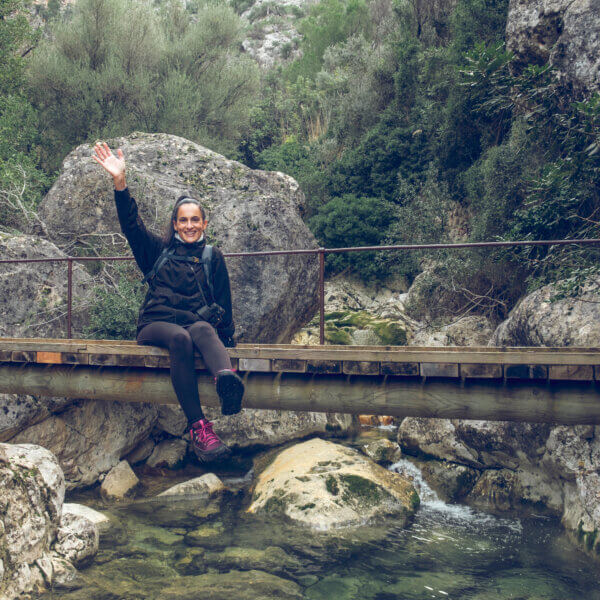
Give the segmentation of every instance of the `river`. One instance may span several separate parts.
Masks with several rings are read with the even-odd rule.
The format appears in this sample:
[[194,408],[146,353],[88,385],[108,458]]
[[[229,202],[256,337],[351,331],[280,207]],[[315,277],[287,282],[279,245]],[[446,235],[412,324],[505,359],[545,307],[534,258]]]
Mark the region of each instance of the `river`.
[[[389,468],[411,474],[422,501],[413,522],[404,530],[391,519],[372,527],[336,534],[313,533],[285,522],[244,513],[251,474],[223,479],[233,490],[217,507],[200,498],[160,500],[142,498],[128,504],[103,510],[114,522],[110,530],[101,537],[100,551],[92,563],[82,570],[77,589],[45,593],[43,599],[58,598],[66,600],[201,599],[273,599],[302,598],[309,600],[411,600],[416,599],[512,600],[600,600],[600,563],[592,561],[571,542],[556,520],[543,515],[493,516],[462,505],[447,504],[439,500],[412,463],[405,459]],[[80,494],[75,500],[101,508],[93,495]],[[145,478],[147,494],[154,494],[160,478]]]

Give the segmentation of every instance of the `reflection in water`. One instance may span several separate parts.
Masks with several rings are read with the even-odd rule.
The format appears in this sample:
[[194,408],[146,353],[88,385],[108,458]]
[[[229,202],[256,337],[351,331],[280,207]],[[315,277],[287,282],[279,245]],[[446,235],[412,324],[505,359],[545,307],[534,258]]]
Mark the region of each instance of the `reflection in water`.
[[227,483],[239,489],[216,503],[201,497],[140,500],[108,512],[115,526],[102,538],[101,550],[92,564],[81,572],[79,588],[47,594],[44,598],[72,600],[190,599],[194,598],[230,599],[305,598],[311,600],[372,600],[450,598],[466,600],[600,599],[600,566],[578,551],[562,534],[559,524],[548,519],[498,518],[464,506],[443,504],[422,479],[417,467],[403,460],[390,468],[411,476],[423,502],[412,524],[403,530],[392,519],[374,526],[331,534],[313,533],[285,522],[244,513],[245,491],[251,476],[232,478]]

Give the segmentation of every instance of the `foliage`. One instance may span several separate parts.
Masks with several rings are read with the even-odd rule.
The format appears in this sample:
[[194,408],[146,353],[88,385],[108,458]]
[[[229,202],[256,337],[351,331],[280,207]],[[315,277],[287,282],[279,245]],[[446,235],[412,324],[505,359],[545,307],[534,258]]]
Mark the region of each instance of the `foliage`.
[[[380,244],[391,221],[393,213],[393,208],[389,202],[378,198],[356,197],[350,193],[334,199],[322,207],[319,211],[310,221],[311,227],[319,239],[327,247],[371,246]],[[350,266],[354,266],[359,269],[365,278],[381,278],[381,272],[374,259],[374,253],[368,252],[358,252],[345,254],[328,254],[327,259],[327,266],[329,271],[338,271]]]
[[25,6],[22,0],[0,0],[0,224],[4,227],[28,230],[37,219],[35,209],[41,197],[49,186],[49,177],[39,168],[38,117],[24,93],[25,56],[36,42],[37,36],[30,27],[24,13]]
[[241,22],[230,7],[214,3],[201,4],[194,22],[175,1],[157,12],[149,4],[128,0],[81,0],[75,7],[72,18],[54,25],[52,37],[44,41],[35,52],[29,74],[32,98],[47,126],[44,138],[47,164],[54,165],[75,145],[86,140],[126,135],[135,130],[176,134],[221,151],[231,151],[248,121],[250,106],[258,88],[258,67],[239,53]]
[[89,311],[89,324],[85,331],[85,335],[96,339],[135,339],[136,335],[138,311],[144,297],[146,289],[140,282],[139,271],[132,264],[122,263],[117,263],[114,268],[113,285],[99,285],[94,288],[94,301]]

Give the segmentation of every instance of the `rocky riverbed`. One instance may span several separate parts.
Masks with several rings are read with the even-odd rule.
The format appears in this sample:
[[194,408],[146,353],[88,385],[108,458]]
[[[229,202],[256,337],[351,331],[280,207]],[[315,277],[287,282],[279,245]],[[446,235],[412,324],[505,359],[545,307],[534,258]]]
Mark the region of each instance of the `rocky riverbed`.
[[[58,596],[67,600],[94,600],[151,598],[190,599],[210,590],[210,598],[294,598],[312,600],[365,598],[375,600],[400,597],[410,599],[441,598],[481,599],[537,598],[541,599],[600,598],[600,580],[590,560],[566,539],[555,519],[514,514],[496,517],[464,506],[444,503],[422,478],[416,465],[404,457],[392,464],[384,462],[389,477],[400,477],[414,488],[421,502],[409,523],[390,515],[378,518],[367,527],[334,528],[322,532],[289,519],[278,511],[261,513],[247,511],[263,475],[285,454],[285,450],[254,455],[254,471],[247,472],[248,463],[202,476],[192,464],[168,475],[140,475],[141,483],[137,496],[128,502],[104,503],[93,489],[73,493],[71,499],[94,506],[109,520],[101,526],[99,553],[68,582],[55,584],[53,592],[40,597],[47,600]],[[394,445],[394,429],[368,429],[342,446],[352,455],[366,456],[367,448]],[[194,481],[178,491],[173,483],[182,479]],[[288,447],[301,453],[302,443]],[[289,462],[289,474],[295,467]]]

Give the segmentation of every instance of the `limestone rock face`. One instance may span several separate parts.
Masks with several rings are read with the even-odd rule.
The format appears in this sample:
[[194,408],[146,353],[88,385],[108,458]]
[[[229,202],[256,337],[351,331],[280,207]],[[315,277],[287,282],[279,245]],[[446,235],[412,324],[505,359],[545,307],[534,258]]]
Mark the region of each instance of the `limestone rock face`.
[[301,524],[320,530],[361,525],[376,517],[391,514],[404,521],[413,514],[419,503],[418,495],[410,482],[402,476],[387,470],[368,459],[353,449],[319,439],[314,439],[283,450],[257,477],[249,512],[280,513]]
[[[210,221],[207,238],[228,253],[317,247],[316,241],[301,219],[305,199],[296,181],[283,173],[253,170],[175,135],[134,133],[127,137],[108,141],[113,149],[122,148],[127,162],[129,188],[139,205],[141,215],[150,230],[162,235],[176,198],[184,192],[199,197],[207,210]],[[227,262],[231,282],[237,339],[258,342],[284,342],[313,315],[317,305],[318,262],[314,256],[277,256],[279,257],[230,258]],[[71,152],[64,161],[61,174],[42,202],[38,213],[46,224],[49,237],[59,245],[69,244],[79,246],[90,243],[107,254],[130,252],[121,234],[113,199],[112,182],[105,172],[93,161],[91,145],[81,145]]]
[[524,297],[511,312],[506,320],[497,327],[490,344],[496,346],[562,346],[596,347],[600,342],[600,279],[589,282],[578,296],[559,299],[557,286],[553,284],[547,285]]
[[139,483],[139,480],[129,465],[128,461],[122,460],[108,472],[101,485],[100,492],[103,498],[108,501],[115,500],[121,500],[128,496],[133,494]]
[[147,437],[156,422],[157,414],[156,409],[152,406],[141,403],[132,404],[91,400],[85,400],[57,415],[53,415],[42,422],[30,427],[10,440],[14,443],[37,443],[52,451],[59,461],[64,472],[68,489],[91,485],[96,481],[101,473],[106,473],[114,466],[143,439]]
[[[52,550],[59,528],[65,490],[64,477],[57,460],[49,451],[39,446],[27,444],[15,445],[1,443],[0,448],[0,533],[0,597],[12,599],[31,592],[36,593],[43,591],[46,584],[53,581],[55,569],[61,562]],[[64,562],[63,572],[73,569],[72,564]]]
[[544,64],[549,61],[555,67],[562,82],[585,94],[597,91],[600,87],[600,0],[510,0],[506,32],[507,48],[515,54],[517,68],[522,68],[529,64]]
[[63,516],[63,519],[66,514],[83,517],[95,524],[100,532],[104,531],[110,527],[110,519],[102,513],[84,505],[73,503],[64,503],[62,512]]
[[[66,336],[67,262],[41,262],[39,263],[0,263],[0,337],[62,337]],[[35,236],[23,235],[9,235],[3,234],[0,238],[0,255],[5,259],[65,258],[66,254],[50,241]],[[73,306],[72,325],[74,334],[80,332],[87,319],[85,307],[92,290],[92,279],[78,263],[73,265]]]
[[207,416],[214,424],[214,429],[227,445],[234,449],[276,446],[295,439],[300,439],[314,434],[325,435],[346,435],[352,431],[355,425],[352,415],[337,413],[300,412],[256,409],[244,409],[236,415],[228,416],[221,416],[219,409],[207,408],[205,412]]
[[316,0],[284,0],[275,4],[266,0],[257,0],[242,15],[250,24],[246,38],[242,43],[242,47],[247,54],[256,60],[259,65],[266,70],[296,58],[301,55],[298,48],[299,33],[296,27],[296,21],[305,14],[307,8]]

